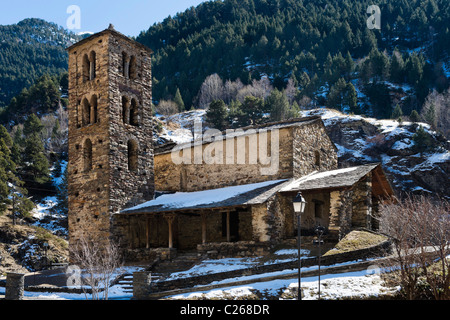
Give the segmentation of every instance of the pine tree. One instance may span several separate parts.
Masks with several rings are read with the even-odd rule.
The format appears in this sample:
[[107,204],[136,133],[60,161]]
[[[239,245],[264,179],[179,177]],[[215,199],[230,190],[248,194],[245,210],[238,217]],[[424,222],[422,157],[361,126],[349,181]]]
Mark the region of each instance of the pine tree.
[[403,112],[400,106],[400,105],[397,104],[392,113],[391,118],[392,119],[398,119],[402,117],[403,116]]
[[23,133],[25,138],[24,143],[24,149],[23,160],[24,166],[21,173],[28,180],[38,184],[45,184],[50,180],[49,163],[44,151],[44,146],[40,136],[43,127],[39,119],[36,115],[32,114],[28,118],[24,125]]
[[27,198],[27,190],[23,186],[24,183],[17,177],[15,164],[12,160],[11,155],[11,151],[9,146],[13,145],[13,141],[4,127],[0,125],[0,214],[3,214],[8,207],[11,207],[13,215],[14,221],[16,217],[22,217],[29,216],[30,211],[32,210],[34,206],[30,199]]
[[265,103],[266,107],[265,108],[270,111],[270,116],[272,121],[278,121],[286,119],[289,113],[289,103],[287,98],[282,92],[277,89],[274,89],[266,100]]
[[258,124],[262,122],[264,111],[264,103],[263,99],[251,96],[246,96],[244,102],[241,109],[243,114],[241,123],[245,126]]
[[346,105],[348,105],[350,112],[353,112],[354,114],[358,114],[362,113],[358,105],[358,102],[356,90],[354,86],[350,81],[347,85],[346,92],[345,101]]
[[185,105],[180,92],[180,91],[178,87],[175,96],[174,101],[177,105],[178,106],[178,110],[180,113],[185,111]]
[[412,110],[411,114],[410,115],[410,120],[413,122],[418,122],[420,121],[420,117],[417,111],[416,110]]
[[433,147],[433,143],[432,139],[428,133],[426,132],[422,126],[420,126],[417,130],[415,134],[413,135],[412,139],[415,145],[416,150],[422,154],[427,151],[431,150]]
[[209,108],[206,113],[206,117],[207,121],[213,125],[215,129],[222,130],[226,129],[228,117],[228,112],[227,107],[223,100],[215,100],[210,103]]

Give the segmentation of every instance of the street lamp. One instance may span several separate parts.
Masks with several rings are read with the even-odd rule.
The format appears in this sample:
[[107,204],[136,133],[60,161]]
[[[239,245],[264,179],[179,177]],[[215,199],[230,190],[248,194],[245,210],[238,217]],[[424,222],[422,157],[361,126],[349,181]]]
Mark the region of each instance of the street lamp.
[[298,237],[297,241],[298,243],[298,300],[301,300],[301,227],[300,229],[301,223],[301,216],[304,212],[305,211],[306,201],[303,197],[300,191],[294,199],[293,198],[293,203],[294,211],[297,215],[297,227]]
[[321,249],[322,235],[324,234],[325,228],[319,225],[315,230],[318,237],[318,244],[319,248],[318,259],[318,295],[320,301],[320,273],[321,255]]

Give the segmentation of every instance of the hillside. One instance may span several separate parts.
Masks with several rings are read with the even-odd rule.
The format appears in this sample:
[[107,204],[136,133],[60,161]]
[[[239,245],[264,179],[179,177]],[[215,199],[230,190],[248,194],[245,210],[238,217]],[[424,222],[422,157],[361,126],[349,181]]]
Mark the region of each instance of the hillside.
[[[354,115],[348,115],[336,110],[324,108],[319,108],[300,112],[302,116],[318,115],[322,117],[328,133],[338,149],[339,165],[343,167],[377,162],[382,164],[383,168],[389,179],[393,188],[399,193],[421,193],[439,195],[450,198],[450,141],[446,140],[442,135],[430,129],[430,126],[424,123],[402,122],[395,120],[380,120]],[[203,129],[207,129],[204,110],[195,110],[166,117],[160,116],[159,119],[162,123],[162,128],[156,137],[159,144],[172,141],[178,143],[188,142],[192,139],[191,128],[194,121],[204,121]],[[413,137],[422,125],[426,133],[430,138],[430,145],[434,147],[419,153]]]
[[[282,0],[227,0],[223,1],[208,1],[151,26],[146,32],[142,32],[136,39],[154,50],[154,97],[156,101],[173,98],[178,88],[186,106],[198,107],[200,87],[207,77],[217,73],[223,81],[240,79],[244,85],[267,76],[273,85],[280,90],[286,88],[289,78],[300,88],[296,98],[299,104],[304,97],[312,100],[311,104],[323,104],[329,100],[329,94],[334,84],[342,77],[346,82],[361,82],[357,89],[366,94],[368,101],[362,101],[361,107],[354,111],[381,118],[389,117],[398,102],[404,114],[409,115],[413,109],[419,112],[428,93],[434,89],[440,92],[448,88],[450,32],[445,21],[450,21],[450,10],[446,0],[407,1],[403,0],[383,0],[378,2],[382,15],[380,30],[367,28],[367,9],[373,2],[366,0],[347,0],[336,2],[329,0],[306,0],[302,1]],[[379,99],[389,86],[386,82],[409,86],[412,90],[399,101],[395,101],[395,95],[390,93],[391,99]]]
[[68,59],[65,49],[69,44],[80,40],[81,38],[57,25],[40,19],[26,19],[16,24],[0,26],[0,109],[8,105],[13,97],[20,93],[23,88],[30,87],[36,79],[46,74],[52,75],[56,75],[67,71]]

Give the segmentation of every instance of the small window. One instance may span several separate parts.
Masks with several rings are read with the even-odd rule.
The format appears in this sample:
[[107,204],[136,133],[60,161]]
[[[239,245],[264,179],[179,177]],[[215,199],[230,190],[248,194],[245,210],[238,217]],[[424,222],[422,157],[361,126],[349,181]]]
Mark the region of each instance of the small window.
[[84,168],[84,172],[88,172],[92,170],[93,164],[93,163],[92,143],[90,139],[88,139],[85,141],[83,153]]
[[130,119],[129,117],[130,122],[129,123],[134,126],[138,126],[139,125],[138,106],[137,101],[134,99],[131,100],[130,113]]
[[96,95],[93,95],[91,99],[91,123],[97,123],[99,122],[98,113],[98,99]]
[[122,115],[123,123],[128,124],[129,122],[129,105],[128,98],[124,96],[122,98]]
[[83,126],[86,126],[90,124],[91,122],[91,106],[89,102],[86,98],[84,98],[82,104],[82,122]]
[[95,51],[91,51],[90,56],[89,73],[89,80],[94,80],[96,77],[96,55]]
[[87,82],[89,80],[90,76],[90,62],[89,58],[87,54],[86,53],[83,57],[82,66],[82,74],[83,82]]
[[129,141],[128,142],[128,167],[129,171],[136,171],[138,168],[138,145],[136,141],[132,140],[131,140]]
[[321,163],[321,156],[319,151],[315,151],[315,165],[318,167],[320,167]]
[[122,52],[122,72],[124,77],[128,79],[129,77],[129,67],[130,61],[127,53],[126,52]]
[[136,60],[135,56],[131,56],[129,66],[129,78],[133,80],[136,79],[137,74],[136,70],[137,70],[136,64]]

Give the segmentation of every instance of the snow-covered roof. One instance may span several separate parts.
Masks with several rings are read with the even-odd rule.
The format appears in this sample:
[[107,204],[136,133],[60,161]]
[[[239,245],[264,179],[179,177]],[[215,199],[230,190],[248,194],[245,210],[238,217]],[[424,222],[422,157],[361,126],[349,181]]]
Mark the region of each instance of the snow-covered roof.
[[179,192],[171,194],[164,194],[155,199],[134,207],[122,211],[121,214],[140,213],[148,213],[167,212],[185,210],[193,210],[221,208],[252,205],[264,203],[270,197],[276,193],[289,180],[275,180],[258,183],[227,187],[202,191],[192,192]]
[[370,172],[378,168],[380,168],[377,172],[377,188],[379,187],[378,184],[382,184],[385,194],[391,194],[391,189],[385,178],[383,173],[379,164],[369,164],[365,165],[352,167],[322,172],[317,172],[317,171],[288,183],[279,191],[282,192],[287,192],[302,191],[322,189],[334,189],[351,187]]

